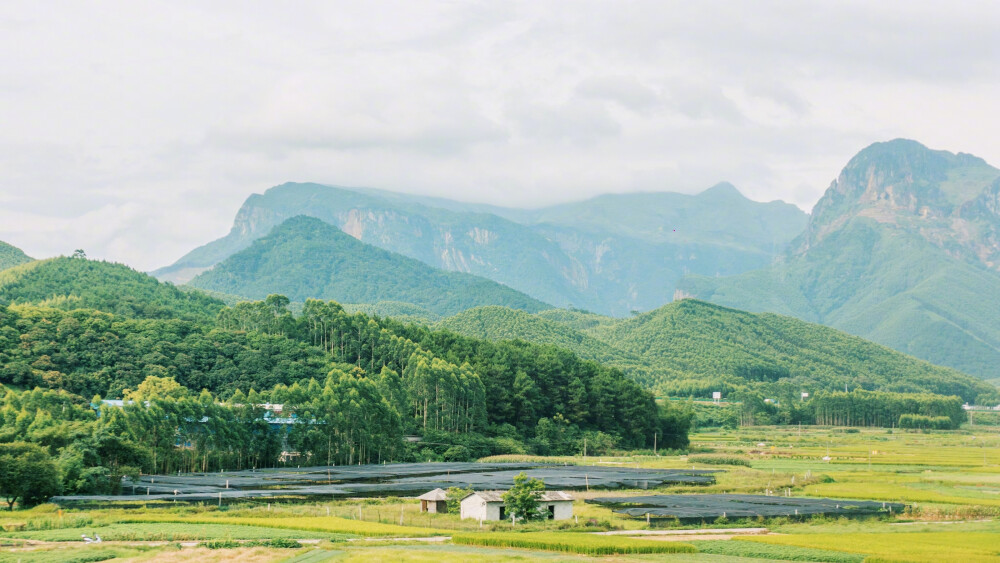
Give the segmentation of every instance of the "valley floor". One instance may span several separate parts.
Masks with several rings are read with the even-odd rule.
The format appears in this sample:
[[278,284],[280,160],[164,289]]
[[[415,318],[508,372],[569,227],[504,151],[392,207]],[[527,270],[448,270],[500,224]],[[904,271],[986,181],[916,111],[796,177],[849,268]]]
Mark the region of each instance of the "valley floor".
[[[908,432],[879,429],[755,427],[729,431],[703,431],[692,436],[692,456],[573,458],[574,463],[652,467],[722,469],[712,486],[671,487],[654,493],[751,493],[904,502],[908,510],[894,517],[720,520],[692,523],[638,519],[614,513],[607,507],[584,502],[587,497],[649,495],[649,490],[577,492],[573,520],[512,525],[508,522],[482,525],[451,514],[422,514],[412,499],[388,498],[316,502],[296,501],[232,505],[152,503],[84,510],[47,505],[0,515],[0,562],[167,561],[313,562],[328,561],[764,561],[1000,561],[1000,429],[980,426],[952,432]],[[100,544],[84,544],[81,535],[103,538]],[[718,466],[703,461],[730,462]]]

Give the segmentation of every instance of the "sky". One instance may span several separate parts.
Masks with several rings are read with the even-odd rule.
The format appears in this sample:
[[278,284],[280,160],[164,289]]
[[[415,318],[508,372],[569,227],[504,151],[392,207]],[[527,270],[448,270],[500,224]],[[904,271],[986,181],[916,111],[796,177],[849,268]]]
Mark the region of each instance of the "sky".
[[809,211],[852,155],[871,143],[906,136],[934,148],[972,153],[1000,166],[1000,3],[971,1],[787,2],[640,1],[292,2],[117,1],[77,2],[5,1],[0,9],[0,239],[41,258],[84,249],[90,257],[123,262],[143,271],[167,265],[195,247],[226,234],[245,197],[289,180],[370,187],[514,207],[536,207],[609,193],[648,191],[696,192],[729,180],[752,200],[786,200]]

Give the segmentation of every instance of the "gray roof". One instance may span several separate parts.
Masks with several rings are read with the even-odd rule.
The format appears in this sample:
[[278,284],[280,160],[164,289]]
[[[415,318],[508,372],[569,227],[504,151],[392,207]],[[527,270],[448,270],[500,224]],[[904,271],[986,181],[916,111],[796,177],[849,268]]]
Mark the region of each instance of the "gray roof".
[[437,488],[417,497],[419,500],[434,501],[445,501],[447,498],[447,492],[441,488]]
[[[566,501],[574,501],[573,496],[563,491],[544,491],[538,499],[543,502]],[[498,502],[504,502],[502,498],[506,491],[492,490],[490,491],[478,491],[466,496],[466,497],[474,495],[478,496],[489,503]]]

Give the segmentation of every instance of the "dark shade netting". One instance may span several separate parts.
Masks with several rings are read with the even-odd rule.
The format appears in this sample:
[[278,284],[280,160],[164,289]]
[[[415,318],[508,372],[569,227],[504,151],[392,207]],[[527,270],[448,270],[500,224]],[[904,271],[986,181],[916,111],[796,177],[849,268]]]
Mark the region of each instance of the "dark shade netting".
[[625,497],[598,497],[585,502],[613,506],[614,512],[636,517],[691,519],[741,518],[748,517],[780,517],[814,515],[855,515],[903,512],[905,504],[876,501],[863,501],[737,494],[687,494],[683,495],[660,495]]
[[650,488],[674,484],[714,484],[713,470],[648,469],[614,466],[585,466],[520,463],[497,463],[436,462],[377,465],[335,466],[250,470],[214,473],[193,473],[173,475],[145,475],[134,481],[124,481],[122,495],[82,495],[53,497],[55,503],[152,500],[202,501],[284,497],[344,497],[417,495],[436,488],[462,487],[477,490],[505,490],[513,485],[514,476],[523,471],[529,476],[543,480],[548,489],[581,490],[585,489]]

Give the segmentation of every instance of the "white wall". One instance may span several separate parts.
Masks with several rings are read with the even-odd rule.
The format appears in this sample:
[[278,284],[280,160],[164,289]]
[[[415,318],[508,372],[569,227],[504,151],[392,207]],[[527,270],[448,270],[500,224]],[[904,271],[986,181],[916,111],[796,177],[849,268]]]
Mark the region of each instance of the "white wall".
[[573,512],[573,501],[561,501],[552,503],[555,507],[555,511],[554,520],[560,520],[572,518]]

